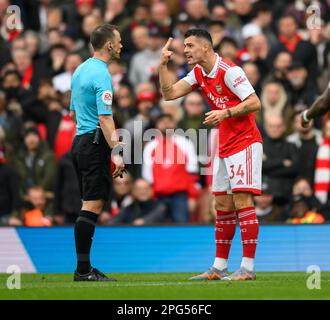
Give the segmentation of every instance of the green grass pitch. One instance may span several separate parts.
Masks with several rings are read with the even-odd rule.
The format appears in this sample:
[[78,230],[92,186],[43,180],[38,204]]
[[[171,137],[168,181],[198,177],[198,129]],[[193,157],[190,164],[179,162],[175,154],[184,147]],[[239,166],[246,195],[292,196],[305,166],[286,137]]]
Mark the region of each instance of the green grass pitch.
[[256,281],[231,282],[213,281],[205,281],[199,282],[186,280],[194,274],[188,273],[135,273],[111,274],[119,281],[110,283],[72,282],[72,274],[23,274],[21,280],[21,290],[9,290],[6,285],[8,274],[0,274],[0,299],[106,299],[115,300],[154,299],[158,300],[177,299],[196,299],[200,300],[207,299],[213,300],[230,299],[330,299],[330,272],[321,272],[321,289],[309,290],[306,285],[309,274],[302,272],[276,272],[270,273],[258,272]]

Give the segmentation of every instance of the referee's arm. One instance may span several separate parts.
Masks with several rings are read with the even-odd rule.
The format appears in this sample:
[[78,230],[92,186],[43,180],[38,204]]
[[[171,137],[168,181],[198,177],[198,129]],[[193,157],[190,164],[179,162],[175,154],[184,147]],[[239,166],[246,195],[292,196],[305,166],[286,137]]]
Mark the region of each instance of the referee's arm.
[[70,117],[72,120],[72,121],[76,122],[76,118],[75,111],[74,110],[70,110]]
[[70,114],[69,112],[70,117],[72,120],[72,121],[76,122],[76,118],[75,109],[73,102],[72,91],[72,81],[71,84],[70,99]]
[[108,144],[112,149],[116,147],[116,146],[120,144],[118,137],[115,130],[115,126],[112,115],[99,115],[99,122],[104,136]]
[[[121,141],[120,143],[116,133],[113,118],[111,115],[100,115],[99,117],[99,121],[101,129],[106,140],[108,144],[113,151],[116,150],[115,148],[122,145]],[[111,157],[115,165],[115,169],[113,175],[114,178],[121,176],[125,166],[122,156],[117,152],[115,152]]]
[[125,167],[123,160],[118,151],[122,144],[119,140],[117,135],[115,126],[112,115],[112,111],[113,89],[111,78],[108,73],[104,73],[100,78],[94,80],[94,84],[96,91],[96,99],[99,121],[100,126],[104,136],[108,144],[112,150],[111,158],[115,165],[115,170],[112,176],[115,178],[121,175]]

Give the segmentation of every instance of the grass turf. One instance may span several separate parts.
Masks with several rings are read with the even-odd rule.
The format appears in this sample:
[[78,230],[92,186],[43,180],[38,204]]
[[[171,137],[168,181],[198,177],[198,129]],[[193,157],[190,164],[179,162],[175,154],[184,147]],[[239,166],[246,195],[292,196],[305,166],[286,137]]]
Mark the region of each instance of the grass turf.
[[306,285],[307,279],[311,274],[300,272],[286,272],[268,273],[258,272],[256,281],[227,282],[215,281],[186,281],[193,274],[183,273],[141,273],[111,274],[119,281],[110,283],[80,282],[72,282],[72,274],[22,274],[21,290],[9,290],[6,285],[8,274],[0,274],[0,299],[108,299],[115,300],[154,299],[158,300],[177,299],[209,299],[213,300],[228,299],[330,299],[330,272],[321,272],[321,289],[309,290]]

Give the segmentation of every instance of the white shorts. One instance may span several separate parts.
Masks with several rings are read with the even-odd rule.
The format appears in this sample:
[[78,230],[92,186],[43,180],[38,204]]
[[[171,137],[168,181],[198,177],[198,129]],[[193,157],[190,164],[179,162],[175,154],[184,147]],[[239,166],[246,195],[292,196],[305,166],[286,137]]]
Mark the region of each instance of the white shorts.
[[249,192],[257,195],[261,195],[262,165],[263,147],[261,143],[257,142],[252,144],[245,149],[237,153],[225,158],[215,157],[214,160],[213,167],[212,190],[213,194],[218,195],[232,194],[232,192]]

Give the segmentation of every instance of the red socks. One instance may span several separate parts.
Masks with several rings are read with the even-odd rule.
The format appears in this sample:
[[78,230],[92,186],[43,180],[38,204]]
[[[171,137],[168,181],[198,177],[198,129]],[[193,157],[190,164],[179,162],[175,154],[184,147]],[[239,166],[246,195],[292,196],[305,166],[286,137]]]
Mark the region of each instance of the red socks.
[[243,248],[243,257],[254,258],[255,254],[258,236],[259,230],[259,225],[254,206],[242,209],[238,210],[238,217],[240,225],[241,233]]
[[[228,259],[231,244],[235,234],[236,224],[236,211],[225,212],[223,211],[217,211],[216,223],[215,227],[216,257],[219,258]],[[255,257],[256,248],[259,230],[259,225],[257,217],[255,211],[255,207],[248,207],[237,211],[241,231],[241,235],[243,247],[243,257],[251,258]]]
[[227,212],[221,211],[217,211],[215,230],[216,253],[216,257],[219,258],[228,259],[228,257],[233,237],[234,237],[236,226],[236,211]]

